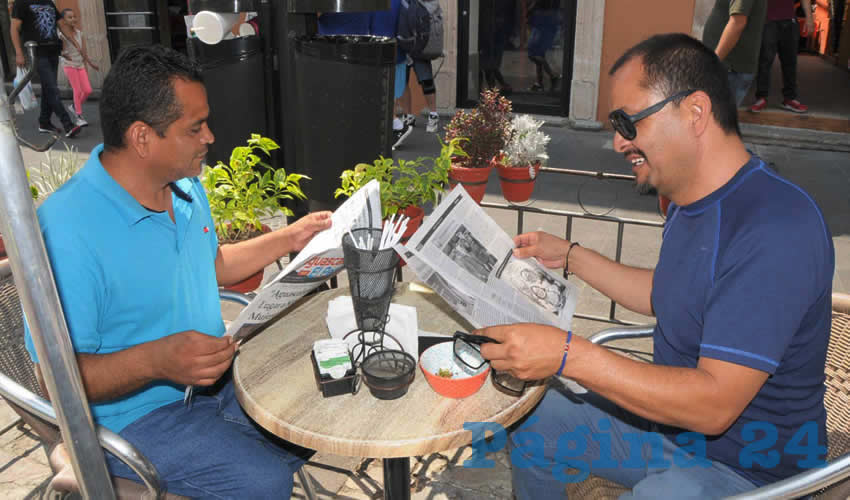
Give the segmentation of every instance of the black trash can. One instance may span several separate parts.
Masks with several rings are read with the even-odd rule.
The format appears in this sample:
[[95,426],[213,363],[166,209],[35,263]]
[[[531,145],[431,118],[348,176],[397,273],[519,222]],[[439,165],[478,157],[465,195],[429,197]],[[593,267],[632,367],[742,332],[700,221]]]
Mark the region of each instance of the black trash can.
[[[209,126],[215,137],[215,143],[210,145],[207,160],[208,164],[213,165],[220,160],[225,163],[229,162],[230,155],[234,147],[244,145],[252,132],[268,136],[266,113],[267,108],[261,37],[254,36],[224,40],[214,45],[208,45],[195,38],[191,39],[192,47],[190,53],[201,66],[210,109]],[[278,138],[273,138],[279,143]]]
[[292,106],[295,116],[296,171],[312,178],[303,184],[305,192],[311,201],[311,208],[334,208],[344,200],[334,198],[333,193],[340,185],[340,173],[360,163],[371,163],[381,155],[389,158],[392,153],[392,130],[396,45],[393,38],[362,35],[311,35],[297,38],[295,42],[294,63],[295,98]]

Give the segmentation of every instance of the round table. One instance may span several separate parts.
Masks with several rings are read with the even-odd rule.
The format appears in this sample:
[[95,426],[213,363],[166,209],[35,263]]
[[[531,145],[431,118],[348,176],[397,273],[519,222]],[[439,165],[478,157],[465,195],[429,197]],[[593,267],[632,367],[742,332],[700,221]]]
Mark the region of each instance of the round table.
[[[247,414],[268,431],[298,445],[331,454],[384,459],[384,491],[387,498],[409,498],[409,457],[429,454],[470,444],[471,432],[463,428],[464,422],[495,422],[507,427],[531,410],[545,393],[545,383],[539,382],[529,386],[520,398],[497,390],[490,378],[476,394],[464,399],[448,399],[434,392],[417,366],[415,378],[406,396],[390,401],[376,399],[365,386],[357,393],[324,398],[317,387],[310,356],[314,340],[330,337],[325,321],[328,302],[335,297],[350,294],[347,289],[338,288],[304,298],[262,331],[242,344],[233,364],[233,374],[237,398]],[[471,331],[471,326],[430,289],[416,283],[399,283],[392,302],[416,307],[420,330],[451,335],[455,330]]]

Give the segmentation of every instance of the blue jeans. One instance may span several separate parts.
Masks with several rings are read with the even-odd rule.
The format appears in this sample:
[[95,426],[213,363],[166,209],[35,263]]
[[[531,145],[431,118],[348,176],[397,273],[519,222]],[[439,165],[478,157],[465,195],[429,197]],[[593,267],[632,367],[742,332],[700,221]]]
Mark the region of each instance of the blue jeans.
[[65,130],[66,131],[70,130],[74,125],[66,110],[62,105],[57,82],[58,61],[59,55],[58,50],[55,53],[51,51],[46,52],[38,51],[37,56],[36,69],[38,73],[41,85],[41,106],[39,118],[39,125],[44,126],[50,124],[52,114],[56,114]]
[[[660,433],[656,424],[628,412],[593,393],[577,396],[557,387],[550,387],[540,404],[510,435],[513,486],[517,499],[565,499],[564,472],[578,463],[585,464],[587,472],[614,481],[632,489],[619,498],[623,499],[694,498],[719,498],[756,488],[753,484],[725,465],[703,458],[690,467],[680,467],[683,450]],[[651,445],[642,447],[642,456],[634,456],[629,452],[637,439]],[[675,451],[679,458],[669,463]],[[607,449],[604,458],[600,450],[603,446]],[[541,448],[539,435],[543,440]]]
[[[216,394],[195,394],[191,408],[179,401],[160,408],[132,423],[121,431],[120,435],[138,448],[156,467],[165,487],[169,492],[194,498],[214,499],[237,498],[253,499],[290,498],[293,485],[293,475],[306,461],[301,457],[309,452],[265,433],[247,417],[235,397],[231,379]],[[139,480],[132,470],[107,452],[107,465],[112,475]]]
[[733,71],[728,71],[728,80],[733,97],[735,100],[736,107],[740,106],[743,100],[747,94],[755,78],[755,73],[741,73]]

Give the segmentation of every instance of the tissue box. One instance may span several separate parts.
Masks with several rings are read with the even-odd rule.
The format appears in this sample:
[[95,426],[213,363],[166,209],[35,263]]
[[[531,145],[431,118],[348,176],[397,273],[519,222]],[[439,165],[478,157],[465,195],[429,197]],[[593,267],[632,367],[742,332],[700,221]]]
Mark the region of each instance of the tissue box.
[[330,397],[345,394],[355,394],[359,386],[359,376],[356,374],[357,370],[354,366],[346,372],[345,376],[339,379],[334,379],[328,375],[320,375],[318,365],[314,353],[311,351],[311,358],[314,375],[318,390],[322,393],[323,397]]

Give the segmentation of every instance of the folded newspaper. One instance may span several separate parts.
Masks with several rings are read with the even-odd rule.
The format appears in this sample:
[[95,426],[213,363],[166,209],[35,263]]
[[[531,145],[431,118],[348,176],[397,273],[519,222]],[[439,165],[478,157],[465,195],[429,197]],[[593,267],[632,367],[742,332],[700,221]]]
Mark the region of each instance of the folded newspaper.
[[260,327],[294,302],[338,273],[343,269],[342,236],[351,229],[364,228],[381,228],[380,184],[373,179],[350,197],[332,214],[332,227],[318,233],[281,272],[258,292],[256,296],[240,313],[227,329],[225,335],[232,335],[237,342]]
[[513,256],[514,242],[469,196],[462,187],[458,186],[446,196],[406,244],[398,244],[394,247],[421,281],[438,293],[444,300],[476,328],[512,323],[529,322],[553,325],[564,330],[569,329],[576,305],[579,290],[576,285],[538,263],[536,259],[518,259]]

